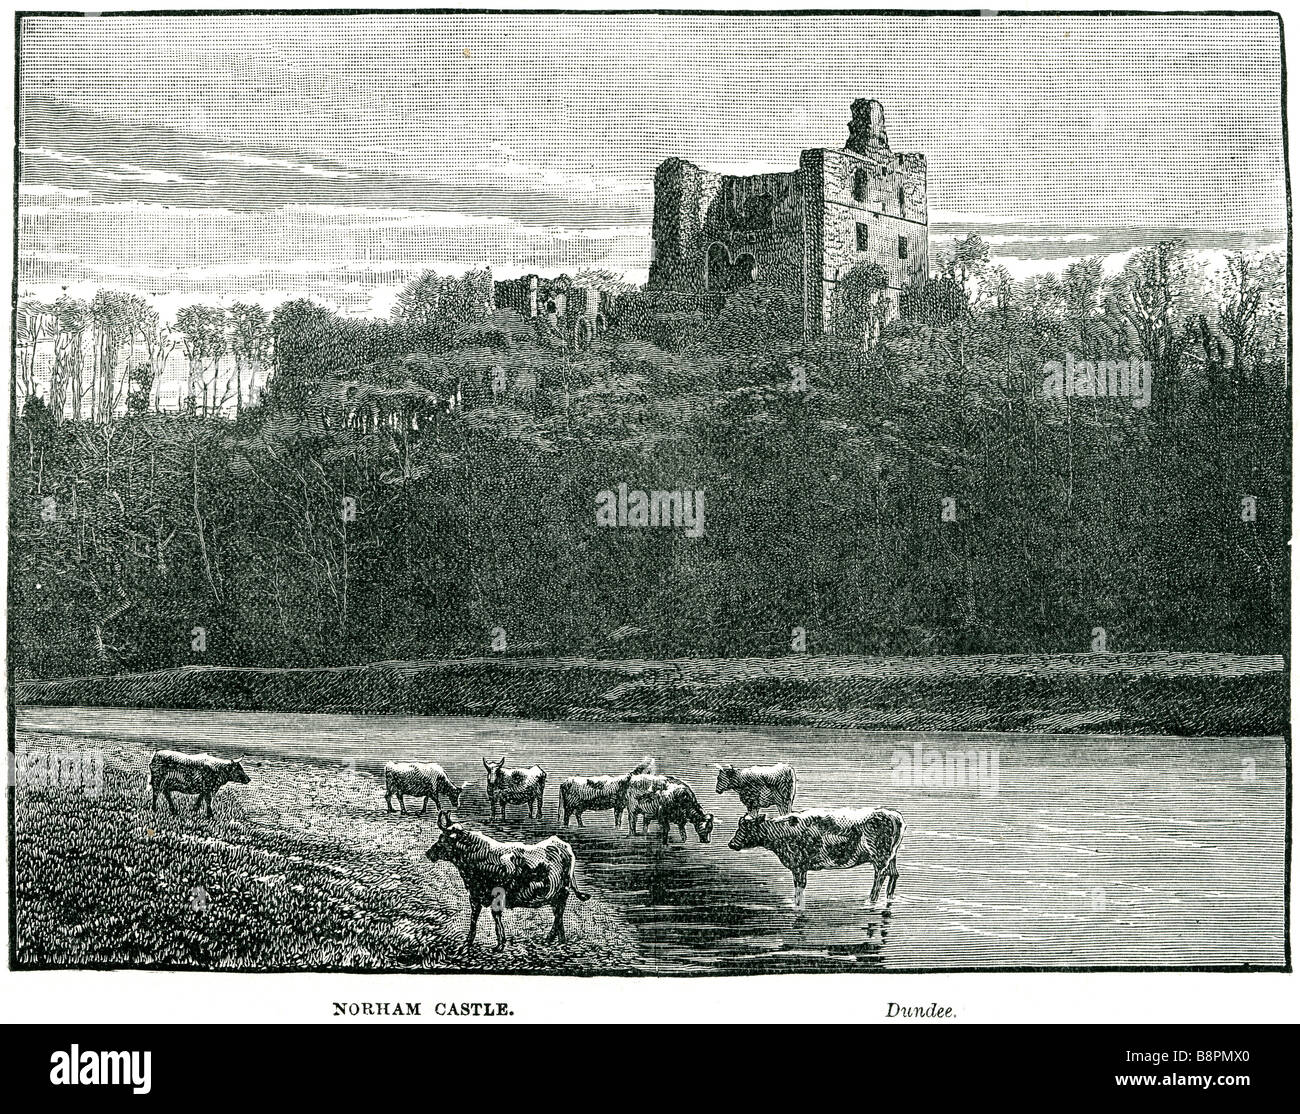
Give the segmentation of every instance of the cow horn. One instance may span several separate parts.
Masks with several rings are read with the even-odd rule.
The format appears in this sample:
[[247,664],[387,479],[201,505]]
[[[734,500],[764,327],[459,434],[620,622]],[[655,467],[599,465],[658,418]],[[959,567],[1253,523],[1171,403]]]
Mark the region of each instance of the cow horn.
[[486,758],[482,758],[483,764],[486,770],[490,773],[492,772],[492,767]]
[[451,826],[452,820],[450,812],[446,811],[440,810],[438,814],[438,825],[441,830],[445,831]]

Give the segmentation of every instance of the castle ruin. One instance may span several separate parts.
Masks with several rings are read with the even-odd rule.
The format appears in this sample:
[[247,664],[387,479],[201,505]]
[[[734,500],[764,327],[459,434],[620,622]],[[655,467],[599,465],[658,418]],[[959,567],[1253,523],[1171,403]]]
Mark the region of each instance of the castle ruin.
[[566,274],[551,279],[533,273],[511,280],[497,280],[494,284],[494,304],[497,309],[512,309],[527,319],[543,318],[550,329],[563,337],[570,348],[577,350],[589,347],[594,337],[603,332],[613,309],[614,295],[593,287],[578,285]]
[[783,295],[801,314],[804,334],[813,335],[831,329],[837,306],[837,283],[849,269],[860,263],[879,264],[886,276],[887,315],[896,317],[900,291],[928,276],[928,225],[925,157],[918,153],[893,153],[886,135],[883,108],[877,100],[854,100],[845,148],[803,150],[797,171],[734,177],[708,171],[680,158],[669,158],[658,167],[655,178],[652,257],[648,286],[651,291],[724,295],[752,285]]

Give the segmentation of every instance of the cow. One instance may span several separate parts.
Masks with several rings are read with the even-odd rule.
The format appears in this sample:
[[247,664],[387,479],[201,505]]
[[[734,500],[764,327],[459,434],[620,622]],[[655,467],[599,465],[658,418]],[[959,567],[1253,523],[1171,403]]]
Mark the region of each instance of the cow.
[[716,793],[720,794],[735,790],[750,816],[765,808],[775,808],[782,814],[792,813],[796,789],[795,770],[786,763],[778,763],[771,766],[756,766],[739,769],[730,764],[717,765]]
[[691,788],[684,782],[674,777],[654,774],[641,774],[630,777],[627,793],[627,802],[630,830],[635,835],[638,816],[644,817],[644,830],[648,831],[649,820],[654,819],[660,823],[662,841],[667,844],[670,824],[676,824],[685,841],[685,824],[691,822],[701,843],[708,843],[714,826],[714,816],[704,812]]
[[506,803],[527,803],[530,817],[541,817],[544,791],[547,774],[540,766],[508,769],[504,768],[505,756],[494,767],[486,758],[482,759],[487,775],[487,790],[492,818],[496,818],[498,805],[501,811],[501,818],[506,820]]
[[391,801],[394,794],[398,799],[401,813],[406,814],[404,796],[423,797],[423,805],[419,815],[425,815],[430,797],[434,801],[436,809],[441,810],[440,795],[444,794],[448,797],[453,808],[458,807],[463,793],[469,788],[470,782],[466,781],[458,787],[449,779],[441,766],[435,763],[389,762],[384,766],[385,788],[385,798],[388,811],[393,812]]
[[728,847],[736,851],[760,847],[772,851],[793,874],[794,889],[793,904],[796,909],[803,910],[807,871],[848,868],[871,862],[875,873],[869,904],[876,904],[883,881],[889,879],[885,902],[891,901],[898,881],[897,854],[906,825],[899,813],[888,809],[813,809],[769,818],[764,814],[743,817]]
[[565,827],[569,825],[570,818],[576,816],[578,826],[583,827],[582,817],[584,812],[613,810],[615,829],[620,826],[622,815],[627,806],[627,793],[629,782],[633,776],[653,771],[656,761],[648,756],[629,773],[618,777],[602,775],[566,778],[559,785],[559,808]]
[[552,907],[555,922],[545,942],[565,944],[563,917],[570,891],[585,903],[591,896],[579,889],[574,877],[575,860],[571,845],[555,836],[535,844],[499,841],[455,821],[449,812],[438,812],[439,837],[425,854],[431,862],[448,861],[460,873],[469,897],[468,947],[473,948],[480,911],[484,908],[492,909],[497,943],[495,951],[504,950],[506,939],[503,916],[505,909]]
[[206,753],[188,754],[172,751],[157,751],[152,757],[150,767],[151,808],[156,810],[159,793],[165,798],[173,815],[178,811],[172,797],[173,792],[196,796],[193,812],[198,813],[206,803],[208,818],[213,817],[211,797],[226,783],[248,784],[250,780],[240,761],[217,758]]

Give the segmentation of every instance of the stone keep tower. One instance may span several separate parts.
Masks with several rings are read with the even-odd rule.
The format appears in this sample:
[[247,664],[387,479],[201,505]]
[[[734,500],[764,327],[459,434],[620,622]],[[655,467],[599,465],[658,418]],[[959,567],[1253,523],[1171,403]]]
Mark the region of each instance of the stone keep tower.
[[928,223],[925,157],[890,151],[882,107],[878,100],[854,100],[845,148],[803,150],[798,170],[744,177],[715,174],[676,157],[661,163],[655,176],[654,245],[648,285],[651,290],[723,295],[753,284],[783,294],[802,317],[802,328],[808,336],[828,329],[834,320],[838,281],[854,264],[875,263],[884,269],[887,285],[883,295],[895,315],[901,290],[928,277]]

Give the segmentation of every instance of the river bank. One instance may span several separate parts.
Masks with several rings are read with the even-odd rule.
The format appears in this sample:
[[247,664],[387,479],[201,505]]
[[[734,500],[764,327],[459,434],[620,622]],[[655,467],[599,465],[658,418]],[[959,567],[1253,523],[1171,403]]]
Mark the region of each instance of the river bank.
[[[213,820],[188,812],[192,798],[178,797],[179,815],[150,809],[146,778],[152,748],[116,740],[94,740],[102,774],[97,787],[19,784],[15,794],[13,961],[18,968],[124,967],[158,969],[581,972],[632,971],[640,961],[635,937],[618,913],[599,899],[568,903],[566,945],[543,944],[551,922],[550,910],[514,910],[507,914],[508,946],[494,954],[491,917],[481,917],[477,947],[466,948],[467,904],[463,883],[453,867],[428,863],[423,854],[435,838],[436,818],[386,813],[381,779],[363,770],[262,756],[247,759],[250,785],[224,788],[213,800]],[[80,754],[90,745],[84,737],[20,731],[20,753]]]
[[992,731],[1201,736],[1281,735],[1289,723],[1289,680],[1282,656],[1179,653],[860,658],[795,655],[779,658],[645,660],[558,658],[472,658],[431,661],[390,661],[349,667],[295,669],[189,666],[146,673],[16,682],[15,701],[21,705],[481,716],[616,723],[761,724],[887,730]]

